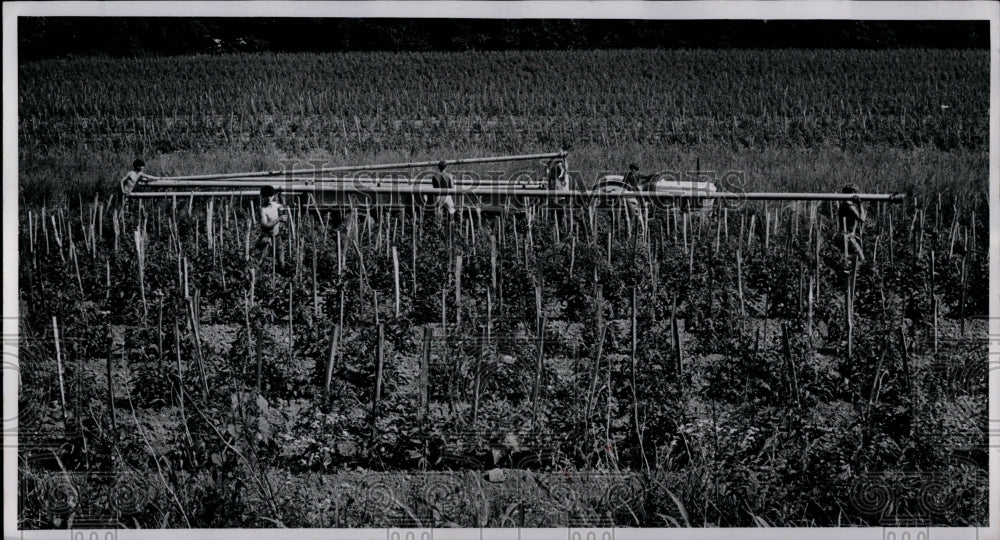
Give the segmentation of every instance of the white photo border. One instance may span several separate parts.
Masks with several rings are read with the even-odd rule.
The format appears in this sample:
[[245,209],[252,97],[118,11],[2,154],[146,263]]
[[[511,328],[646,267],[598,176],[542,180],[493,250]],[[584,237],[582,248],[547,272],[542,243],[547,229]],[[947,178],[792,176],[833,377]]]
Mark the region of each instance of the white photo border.
[[[1000,88],[1000,4],[992,1],[666,1],[400,1],[340,2],[250,1],[216,2],[201,1],[95,2],[71,1],[3,3],[3,334],[16,337],[18,329],[18,237],[17,18],[21,16],[173,16],[200,17],[300,17],[471,18],[531,19],[536,18],[614,19],[707,20],[713,19],[780,20],[821,19],[862,20],[971,20],[990,21],[990,109],[989,190],[990,218],[989,335],[1000,335],[1000,185],[1000,111],[998,107]],[[616,529],[614,539],[661,538],[709,539],[735,537],[751,540],[776,538],[815,539],[838,537],[885,539],[883,528],[850,528],[768,529],[728,528],[724,529]],[[293,535],[299,540],[351,538],[381,540],[387,537],[386,529],[213,529],[115,530],[115,538],[155,539],[182,536],[195,539],[250,540]],[[73,540],[72,530],[24,531],[17,530],[18,466],[16,440],[5,429],[3,446],[4,476],[3,516],[5,538]],[[568,529],[435,529],[434,536],[442,540],[474,538],[527,540],[566,537]],[[989,528],[926,528],[928,540],[951,539],[973,540],[1000,539],[1000,489],[989,490]],[[1000,422],[1000,370],[989,371],[989,422]],[[3,377],[3,418],[17,417],[17,387],[16,377]],[[1000,486],[1000,433],[991,433],[989,456],[990,487]],[[1000,342],[989,341],[990,356],[1000,354]],[[12,357],[17,357],[17,339],[4,341],[3,347],[13,347]]]

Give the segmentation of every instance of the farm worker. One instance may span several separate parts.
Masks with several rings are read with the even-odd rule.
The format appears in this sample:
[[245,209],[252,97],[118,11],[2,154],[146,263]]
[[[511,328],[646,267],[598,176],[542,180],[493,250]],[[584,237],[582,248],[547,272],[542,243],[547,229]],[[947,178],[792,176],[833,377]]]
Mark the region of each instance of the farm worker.
[[278,244],[281,224],[288,221],[288,214],[283,214],[284,206],[278,202],[278,192],[271,186],[263,186],[261,190],[261,206],[259,212],[261,231],[254,246],[254,250],[261,250],[258,263],[262,261],[268,245],[271,245],[282,266],[284,265],[284,256]]
[[137,159],[133,161],[132,168],[120,181],[122,193],[127,195],[131,193],[137,184],[154,181],[156,178],[146,174],[143,171],[145,164],[142,159]]
[[[569,178],[565,160],[562,158],[553,158],[545,166],[548,190],[570,190],[570,176]],[[560,207],[568,205],[572,199],[566,197],[557,197],[552,199],[552,203]]]
[[[628,172],[623,179],[628,191],[641,191],[645,190],[645,183],[649,180],[649,175],[640,175],[638,165],[634,163],[630,163]],[[639,216],[640,200],[635,198],[626,198],[625,200],[630,216],[634,219]]]
[[639,168],[637,164],[633,163],[629,165],[629,170],[623,180],[626,185],[635,190],[641,189],[640,187],[643,182],[643,177],[639,173]]
[[866,212],[859,199],[857,185],[849,184],[842,189],[843,194],[854,194],[853,200],[841,201],[837,216],[842,228],[842,237],[840,246],[844,246],[846,259],[852,255],[857,257],[858,262],[864,262],[865,259],[860,242],[861,226],[866,221]]
[[546,166],[546,170],[549,189],[558,190],[564,190],[569,189],[569,178],[567,173],[565,161],[560,158],[553,158]]
[[[443,159],[437,164],[438,170],[432,177],[432,187],[442,189],[449,189],[453,187],[453,177],[445,171],[447,164]],[[446,195],[440,198],[440,204],[446,207],[450,216],[455,215],[455,207],[453,195]],[[430,199],[432,201],[436,200],[436,197],[431,196]]]

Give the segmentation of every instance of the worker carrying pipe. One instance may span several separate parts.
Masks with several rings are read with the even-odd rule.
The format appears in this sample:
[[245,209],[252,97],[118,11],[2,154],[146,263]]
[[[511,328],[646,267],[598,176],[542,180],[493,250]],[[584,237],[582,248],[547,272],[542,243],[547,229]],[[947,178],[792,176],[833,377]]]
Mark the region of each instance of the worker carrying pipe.
[[156,180],[157,178],[144,173],[145,163],[142,159],[135,159],[132,165],[132,169],[123,177],[119,181],[122,193],[126,195],[130,194],[138,184],[151,182]]

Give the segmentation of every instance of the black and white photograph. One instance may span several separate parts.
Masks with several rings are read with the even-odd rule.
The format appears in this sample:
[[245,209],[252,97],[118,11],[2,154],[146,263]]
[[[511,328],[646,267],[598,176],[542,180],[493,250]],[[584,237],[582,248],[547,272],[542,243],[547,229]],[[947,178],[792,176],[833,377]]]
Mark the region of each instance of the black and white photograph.
[[721,537],[997,538],[998,497],[989,480],[998,465],[1000,349],[996,299],[997,115],[998,3],[950,2],[820,2],[814,16],[797,2],[236,2],[13,3],[4,5],[4,257],[3,402],[5,538],[111,540],[155,534],[411,539],[557,538],[603,540],[708,533]]

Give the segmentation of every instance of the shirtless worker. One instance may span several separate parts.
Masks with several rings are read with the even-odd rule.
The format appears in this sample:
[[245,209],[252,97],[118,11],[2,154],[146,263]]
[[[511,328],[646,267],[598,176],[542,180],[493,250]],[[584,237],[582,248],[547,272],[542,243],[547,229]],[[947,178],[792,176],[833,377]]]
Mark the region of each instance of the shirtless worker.
[[282,213],[285,207],[278,202],[278,192],[271,186],[263,186],[261,190],[261,206],[259,212],[261,231],[254,245],[254,250],[261,250],[258,259],[258,264],[263,261],[264,256],[267,252],[267,246],[271,247],[278,258],[278,264],[284,267],[284,254],[279,245],[279,235],[282,223],[288,221],[288,214]]
[[141,159],[137,159],[133,161],[132,168],[120,181],[121,190],[123,194],[127,195],[131,193],[137,184],[154,181],[157,179],[143,172],[146,163]]

